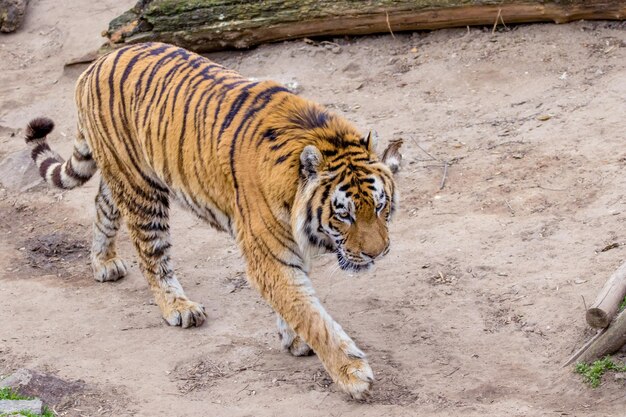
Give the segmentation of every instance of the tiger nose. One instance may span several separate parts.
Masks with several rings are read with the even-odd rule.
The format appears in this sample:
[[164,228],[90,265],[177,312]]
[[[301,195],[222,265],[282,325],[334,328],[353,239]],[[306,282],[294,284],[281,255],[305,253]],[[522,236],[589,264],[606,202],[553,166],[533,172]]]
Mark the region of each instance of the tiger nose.
[[373,260],[381,256],[383,256],[387,254],[389,250],[389,242],[387,242],[385,246],[381,249],[376,249],[372,250],[364,251],[361,252],[362,255],[369,258]]

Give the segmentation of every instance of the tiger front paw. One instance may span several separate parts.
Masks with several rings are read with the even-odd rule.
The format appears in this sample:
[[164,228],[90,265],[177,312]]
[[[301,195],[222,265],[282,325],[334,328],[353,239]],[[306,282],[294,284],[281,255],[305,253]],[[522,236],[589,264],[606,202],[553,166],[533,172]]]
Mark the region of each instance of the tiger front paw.
[[361,358],[350,358],[347,364],[343,365],[339,370],[336,381],[335,381],[342,390],[350,395],[353,399],[360,400],[366,400],[370,395],[374,379],[373,371],[366,360]]
[[127,275],[127,268],[124,260],[118,257],[115,257],[105,261],[101,261],[97,259],[92,259],[92,267],[95,280],[101,282],[116,281]]
[[198,327],[204,322],[207,316],[203,305],[189,300],[185,298],[178,298],[164,307],[163,310],[163,317],[168,324],[172,326],[180,326],[183,328],[188,328],[193,326]]
[[341,343],[340,352],[335,356],[333,361],[329,363],[325,363],[326,367],[335,383],[345,392],[349,394],[353,399],[360,400],[364,400],[369,397],[374,380],[374,376],[372,370],[367,361],[364,353],[351,341],[345,341]]

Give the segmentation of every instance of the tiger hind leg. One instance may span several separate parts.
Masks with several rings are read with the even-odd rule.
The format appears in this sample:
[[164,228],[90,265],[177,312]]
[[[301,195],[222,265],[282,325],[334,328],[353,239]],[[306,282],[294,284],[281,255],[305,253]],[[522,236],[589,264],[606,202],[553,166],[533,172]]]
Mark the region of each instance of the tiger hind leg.
[[[205,308],[201,305],[188,299],[174,272],[170,254],[169,209],[169,191],[155,183],[149,184],[145,182],[139,184],[135,183],[132,187],[126,187],[119,183],[112,183],[113,199],[118,203],[132,241],[138,253],[140,267],[149,284],[154,296],[156,304],[160,307],[163,317],[168,324],[185,328],[201,325],[206,318]],[[142,193],[133,195],[132,189],[141,189]],[[124,181],[133,181],[127,177]]]
[[277,324],[279,337],[283,348],[289,351],[294,356],[307,356],[312,354],[313,352],[309,346],[286,322],[280,315],[277,315]]
[[96,217],[93,224],[93,240],[91,252],[91,261],[95,279],[100,282],[119,280],[127,274],[127,268],[124,260],[117,256],[115,244],[117,233],[119,229],[121,220],[119,210],[114,202],[109,188],[103,179],[101,180],[99,190],[95,200],[96,212]]

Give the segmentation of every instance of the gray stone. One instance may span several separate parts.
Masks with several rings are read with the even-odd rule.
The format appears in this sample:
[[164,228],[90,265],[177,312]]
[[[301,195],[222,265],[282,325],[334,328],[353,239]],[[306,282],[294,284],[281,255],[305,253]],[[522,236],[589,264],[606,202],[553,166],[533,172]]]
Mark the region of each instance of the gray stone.
[[37,414],[41,414],[43,405],[41,400],[37,399],[32,400],[0,400],[0,414],[17,412],[22,411],[27,411],[31,413]]
[[0,183],[6,188],[13,191],[20,192],[28,191],[43,182],[37,167],[32,160],[30,149],[24,149],[7,155],[0,163]]
[[27,386],[31,379],[33,375],[31,371],[21,368],[23,369],[19,369],[11,375],[4,379],[0,380],[0,388],[10,387],[11,388],[17,388],[21,386]]
[[0,0],[0,32],[11,32],[16,30],[21,24],[23,20],[28,2],[28,0]]

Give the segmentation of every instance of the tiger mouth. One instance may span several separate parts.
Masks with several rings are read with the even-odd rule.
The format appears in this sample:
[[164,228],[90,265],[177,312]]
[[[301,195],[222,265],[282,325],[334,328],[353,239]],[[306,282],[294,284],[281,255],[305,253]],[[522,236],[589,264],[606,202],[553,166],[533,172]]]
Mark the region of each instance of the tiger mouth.
[[347,258],[341,253],[337,252],[338,261],[340,268],[346,271],[357,272],[369,269],[374,265],[374,260],[360,262],[356,262]]

